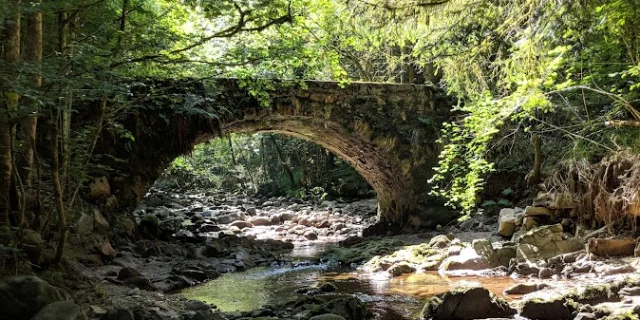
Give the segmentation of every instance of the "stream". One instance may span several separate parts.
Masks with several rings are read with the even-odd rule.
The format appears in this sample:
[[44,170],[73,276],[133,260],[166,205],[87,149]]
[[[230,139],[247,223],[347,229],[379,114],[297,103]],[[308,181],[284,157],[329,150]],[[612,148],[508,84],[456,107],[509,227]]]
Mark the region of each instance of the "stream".
[[465,285],[482,286],[502,297],[509,299],[515,298],[503,295],[503,289],[517,281],[509,277],[444,277],[436,272],[427,272],[408,274],[390,278],[386,272],[370,273],[323,263],[313,264],[306,260],[320,255],[326,247],[327,243],[317,243],[294,249],[289,257],[295,261],[302,261],[291,265],[254,268],[243,272],[228,273],[201,285],[185,289],[181,293],[188,298],[198,300],[215,305],[223,312],[247,311],[257,309],[265,305],[275,305],[299,298],[301,294],[295,293],[296,289],[307,288],[318,282],[328,282],[334,284],[338,291],[320,296],[328,299],[348,296],[354,296],[365,302],[376,319],[384,320],[401,319],[415,319],[423,307],[426,300],[434,295],[446,292],[454,287]]

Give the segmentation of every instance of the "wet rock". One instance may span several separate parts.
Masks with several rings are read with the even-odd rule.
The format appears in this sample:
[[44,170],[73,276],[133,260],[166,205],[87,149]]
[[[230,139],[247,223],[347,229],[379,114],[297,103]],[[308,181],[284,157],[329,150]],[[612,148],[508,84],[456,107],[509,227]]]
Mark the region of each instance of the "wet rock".
[[511,285],[504,290],[504,293],[510,295],[523,295],[538,291],[550,287],[546,284],[540,283],[519,283]]
[[336,285],[332,283],[328,282],[318,282],[313,285],[313,288],[317,289],[321,292],[326,293],[339,291]]
[[511,237],[515,233],[516,229],[516,223],[515,210],[510,208],[504,208],[500,210],[498,222],[499,226],[498,232],[501,236],[506,237]]
[[346,298],[341,298],[332,300],[322,306],[319,311],[317,315],[324,314],[333,314],[341,316],[346,320],[365,320],[367,313],[367,309],[365,304],[360,300],[354,297],[350,297]]
[[497,297],[484,288],[467,288],[450,291],[444,294],[432,297],[426,304],[421,313],[421,318],[429,320],[464,320],[494,318],[509,318],[517,312],[509,306],[507,302],[502,299]]
[[70,301],[59,301],[50,304],[41,309],[31,320],[85,320],[86,317],[81,310],[79,306],[74,303]]
[[201,301],[197,300],[190,300],[185,303],[185,308],[188,310],[195,310],[193,311],[200,310],[210,310],[211,308],[209,305]]
[[0,283],[0,308],[2,314],[6,319],[19,320],[29,320],[39,311],[45,306],[55,302],[69,300],[70,296],[61,289],[52,286],[40,278],[33,276],[14,276],[3,279]]
[[587,252],[603,257],[624,256],[633,256],[636,244],[636,240],[631,238],[621,239],[612,239],[592,238],[588,240],[587,248]]
[[571,309],[562,300],[546,301],[535,299],[526,301],[520,314],[522,316],[532,320],[569,320],[573,319]]
[[416,268],[412,266],[405,262],[401,262],[393,265],[387,269],[387,272],[393,276],[394,277],[404,274],[411,273],[415,272]]

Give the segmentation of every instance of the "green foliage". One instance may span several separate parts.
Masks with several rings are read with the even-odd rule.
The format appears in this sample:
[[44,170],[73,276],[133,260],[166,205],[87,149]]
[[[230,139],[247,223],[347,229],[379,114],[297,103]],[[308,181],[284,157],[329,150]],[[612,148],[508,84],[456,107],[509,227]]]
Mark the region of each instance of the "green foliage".
[[[174,159],[166,174],[185,178],[189,176],[207,180],[211,187],[244,192],[253,192],[260,191],[304,199],[323,199],[329,195],[351,197],[368,195],[371,188],[355,169],[323,148],[310,142],[275,134],[259,134],[251,135],[233,134],[229,137],[218,138],[196,147],[190,155]],[[274,145],[274,140],[278,144],[283,160]]]

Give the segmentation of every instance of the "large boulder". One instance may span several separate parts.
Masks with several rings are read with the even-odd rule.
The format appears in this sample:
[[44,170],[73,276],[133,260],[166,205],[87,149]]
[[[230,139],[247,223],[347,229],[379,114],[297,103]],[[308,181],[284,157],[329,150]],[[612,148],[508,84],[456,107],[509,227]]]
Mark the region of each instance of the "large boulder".
[[471,247],[466,247],[461,250],[458,255],[450,256],[443,261],[439,268],[440,272],[445,273],[453,271],[465,270],[469,270],[473,271],[489,269],[498,266],[500,263],[500,259],[490,241],[486,239],[478,239],[473,241]]
[[576,238],[571,238],[565,239],[563,232],[563,228],[561,224],[555,224],[532,229],[520,237],[516,251],[516,258],[523,260],[537,260],[548,259],[561,254],[578,251],[584,248],[582,241]]
[[57,301],[69,300],[70,296],[66,292],[59,288],[52,286],[40,278],[33,276],[13,276],[4,279],[0,283],[0,314],[8,319],[17,320],[29,320],[45,306]]
[[520,314],[522,316],[532,320],[568,320],[573,319],[570,307],[562,300],[545,301],[537,299],[526,301]]
[[516,214],[514,209],[510,208],[504,208],[500,210],[498,222],[499,224],[499,228],[498,232],[501,236],[506,237],[511,237],[515,233],[516,229]]
[[508,318],[515,314],[516,310],[512,309],[507,302],[491,293],[486,288],[465,288],[451,291],[431,298],[424,307],[421,313],[421,318],[427,320],[464,320],[494,318]]
[[70,301],[59,301],[50,304],[41,309],[32,320],[83,320],[87,319],[87,318],[82,311],[79,306],[74,303]]

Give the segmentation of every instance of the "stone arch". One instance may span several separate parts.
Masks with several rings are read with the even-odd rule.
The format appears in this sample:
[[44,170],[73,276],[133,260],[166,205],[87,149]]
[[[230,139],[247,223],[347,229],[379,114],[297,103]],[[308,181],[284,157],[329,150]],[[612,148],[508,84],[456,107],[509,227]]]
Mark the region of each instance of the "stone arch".
[[[427,197],[429,180],[436,160],[438,132],[441,124],[448,116],[449,100],[436,89],[426,86],[370,83],[355,83],[344,86],[333,82],[277,83],[269,90],[267,103],[258,100],[235,79],[220,79],[216,81],[217,93],[212,98],[201,84],[164,82],[151,82],[137,92],[143,106],[137,112],[128,114],[118,121],[137,138],[134,142],[127,140],[128,148],[111,132],[105,129],[98,149],[111,156],[104,159],[117,158],[125,161],[106,161],[105,165],[115,168],[109,178],[121,206],[132,206],[139,202],[152,184],[175,157],[190,152],[196,145],[226,133],[243,132],[276,132],[291,135],[317,143],[346,160],[367,180],[377,193],[379,202],[379,215],[382,222],[403,226],[410,222],[411,215]],[[176,106],[188,103],[200,112],[187,113]],[[206,112],[225,115],[218,118],[203,116]]]
[[254,133],[263,132],[284,134],[315,143],[332,152],[347,162],[366,180],[376,193],[379,204],[379,216],[383,219],[391,215],[395,216],[408,213],[415,202],[412,192],[408,192],[412,187],[410,181],[404,177],[393,164],[372,145],[358,136],[351,134],[336,124],[324,121],[317,123],[297,119],[293,117],[284,118],[278,117],[274,119],[265,118],[260,121],[248,121],[236,122],[230,125],[222,127],[222,133]]

